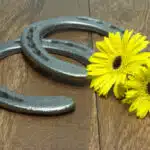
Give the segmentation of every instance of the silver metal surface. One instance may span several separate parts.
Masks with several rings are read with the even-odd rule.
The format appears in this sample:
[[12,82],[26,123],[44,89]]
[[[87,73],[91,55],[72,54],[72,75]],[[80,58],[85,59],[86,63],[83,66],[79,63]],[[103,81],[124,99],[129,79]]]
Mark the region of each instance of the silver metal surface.
[[75,107],[75,103],[71,98],[63,96],[25,96],[11,91],[4,87],[1,87],[0,90],[0,107],[1,107],[8,110],[20,113],[36,115],[58,115],[74,111]]
[[[78,44],[72,41],[68,41],[53,39],[42,39],[42,47],[45,48],[48,53],[62,55],[60,56],[65,56],[73,59],[83,64],[83,65],[87,65],[88,63],[88,59],[92,53],[93,51],[93,50],[85,45],[81,44],[78,43]],[[21,42],[20,39],[18,39],[15,41],[11,40],[6,42],[7,43],[0,43],[0,59],[2,59],[6,57],[10,56],[14,54],[20,53],[22,52],[22,48],[20,42]]]

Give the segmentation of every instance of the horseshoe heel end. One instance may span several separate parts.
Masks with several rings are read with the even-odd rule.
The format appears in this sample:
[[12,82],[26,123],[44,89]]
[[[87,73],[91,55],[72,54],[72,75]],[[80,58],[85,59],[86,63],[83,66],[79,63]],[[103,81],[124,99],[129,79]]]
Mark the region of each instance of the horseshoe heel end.
[[71,98],[63,96],[26,96],[19,94],[16,93],[3,88],[1,88],[0,93],[0,107],[11,111],[28,114],[37,115],[60,115],[62,114],[71,112],[75,110],[75,102]]
[[11,56],[11,55],[20,53],[21,51],[21,45],[19,43],[20,41],[19,40],[13,41],[9,40],[11,41],[7,41],[6,43],[0,43],[0,59],[6,58],[7,56]]
[[15,112],[26,114],[39,115],[60,115],[66,113],[73,112],[75,109],[75,103],[71,98],[60,96],[53,97],[53,96],[35,96],[37,97],[31,96],[26,96],[28,97],[23,97],[25,98],[21,101],[20,102],[16,101],[13,99],[0,98],[0,107],[1,107],[8,110]]
[[71,112],[75,110],[75,103],[71,98],[63,96],[27,96],[23,98],[25,103],[21,106],[22,112],[27,113],[38,115],[60,115],[66,113]]

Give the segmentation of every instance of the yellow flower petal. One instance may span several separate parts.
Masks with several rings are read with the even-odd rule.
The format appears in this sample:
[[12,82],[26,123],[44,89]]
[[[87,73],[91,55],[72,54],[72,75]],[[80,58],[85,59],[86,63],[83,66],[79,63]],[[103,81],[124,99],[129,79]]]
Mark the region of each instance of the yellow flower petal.
[[148,41],[144,41],[136,45],[135,46],[132,50],[132,52],[136,54],[137,53],[143,50],[148,46],[149,42]]
[[143,63],[147,61],[148,57],[150,57],[150,52],[143,52],[139,54],[132,57],[132,58],[129,62],[142,61],[143,61]]
[[126,98],[128,99],[132,98],[136,98],[138,95],[138,94],[137,90],[129,90],[131,91],[127,91],[126,94]]
[[126,85],[127,85],[128,88],[138,89],[142,87],[143,87],[143,83],[141,82],[139,82],[135,80],[133,81],[127,81]]
[[103,81],[106,81],[104,80],[110,76],[107,74],[104,75],[102,75],[100,79],[99,77],[93,78],[93,79],[91,83],[91,87],[90,85],[91,89],[93,86],[95,90],[97,86],[99,87]]
[[125,89],[123,85],[125,84],[126,76],[123,74],[119,76],[118,77],[113,89],[114,95],[117,97],[115,98],[120,98],[124,95],[125,91]]
[[92,57],[96,57],[100,59],[108,59],[108,55],[105,53],[99,52],[95,52],[92,56]]
[[131,104],[133,101],[133,99],[125,98],[120,101],[124,104]]
[[98,41],[97,43],[96,41],[96,48],[100,51],[105,52],[103,53],[108,53],[107,49],[108,49],[107,45],[102,41]]
[[88,72],[88,75],[91,76],[95,77],[96,76],[100,76],[105,74],[108,73],[108,70],[104,69],[98,69],[100,70],[96,69],[95,71]]
[[145,117],[147,114],[149,110],[150,106],[150,102],[145,99],[136,99],[135,101],[134,99],[133,105],[132,103],[129,109],[129,112],[137,111],[136,112],[137,117],[141,118],[141,119]]
[[129,32],[127,29],[124,33],[122,40],[123,42],[124,48],[126,49],[128,43],[130,38],[133,33],[133,30]]
[[118,32],[114,33],[116,34],[110,34],[110,42],[113,48],[114,50],[115,48],[115,50],[118,54],[122,52],[123,48],[123,45],[120,33]]
[[98,50],[104,53],[105,53],[109,56],[113,55],[112,54],[112,51],[111,50],[107,44],[108,43],[104,40],[105,41],[96,42],[96,46]]
[[109,52],[114,53],[115,52],[116,54],[116,52],[112,46],[109,39],[110,38],[104,37],[104,41],[108,47],[109,51]]
[[87,68],[85,68],[89,71],[93,71],[101,69],[106,69],[104,66],[106,65],[102,63],[103,64],[91,64],[87,65]]
[[139,33],[138,33],[134,35],[130,40],[127,46],[127,50],[129,53],[129,51],[134,54],[138,53],[139,52],[146,48],[148,46],[149,42],[144,39],[148,38],[145,36],[143,36]]
[[116,80],[116,79],[115,75],[114,77],[109,76],[111,77],[107,78],[108,79],[104,81],[106,82],[104,82],[100,91],[101,94],[105,96],[106,95],[107,95],[109,91],[112,87]]
[[[92,56],[89,58],[89,62],[94,63],[98,63],[99,64],[102,60],[98,58]],[[103,62],[104,64],[104,61]]]

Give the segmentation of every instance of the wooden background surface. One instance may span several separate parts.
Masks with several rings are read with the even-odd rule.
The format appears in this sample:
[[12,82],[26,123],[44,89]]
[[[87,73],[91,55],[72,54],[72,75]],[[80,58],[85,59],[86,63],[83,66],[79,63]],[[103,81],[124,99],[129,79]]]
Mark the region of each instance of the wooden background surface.
[[[73,113],[59,117],[37,117],[18,114],[1,109],[0,110],[0,150],[100,150],[150,150],[150,117],[143,120],[137,120],[135,116],[128,116],[127,109],[116,101],[111,97],[107,99],[98,98],[91,90],[88,86],[78,87],[56,82],[40,74],[30,67],[21,54],[17,54],[0,61],[0,84],[6,86],[10,89],[26,95],[64,95],[73,97],[76,101],[77,107],[76,111]],[[6,41],[10,39],[15,39],[20,35],[24,28],[33,22],[58,16],[63,16],[67,15],[75,16],[79,15],[90,16],[107,21],[111,22],[116,25],[126,28],[132,28],[145,34],[150,40],[150,14],[150,0],[0,0],[0,41]],[[66,33],[57,33],[52,37],[63,39],[68,39],[87,44],[95,41],[101,39],[99,36],[82,32],[72,32]]]

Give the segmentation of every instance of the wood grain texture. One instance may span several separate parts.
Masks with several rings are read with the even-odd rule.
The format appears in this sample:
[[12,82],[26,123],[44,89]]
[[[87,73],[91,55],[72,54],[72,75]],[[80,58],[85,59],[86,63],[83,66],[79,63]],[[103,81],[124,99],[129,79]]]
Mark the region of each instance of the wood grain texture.
[[[0,81],[1,85],[5,85],[10,89],[26,95],[64,95],[73,97],[75,99],[77,107],[75,112],[67,115],[55,117],[39,117],[17,114],[6,110],[0,109],[0,150],[88,150],[99,150],[99,141],[97,121],[96,102],[95,96],[87,86],[79,87],[65,84],[54,81],[42,75],[34,70],[25,60],[21,53],[16,55],[12,56],[0,61],[0,74],[1,72]],[[52,17],[68,15],[89,15],[89,8],[87,0],[18,0],[0,0],[0,41],[6,41],[9,39],[14,39],[18,37],[26,26],[35,21],[46,19]],[[68,39],[84,43],[88,42],[89,38],[87,33],[77,32],[72,32],[68,33],[60,33],[52,37],[59,38]]]
[[[126,107],[122,105],[112,97],[105,99],[97,97],[98,101],[99,126],[100,144],[102,150],[150,150],[150,118],[148,117],[143,120],[139,120],[133,115],[129,115]],[[150,25],[150,1],[148,0],[110,0],[90,0],[91,16],[97,18],[107,21],[111,22],[116,25],[126,28],[133,29],[138,32],[139,31],[148,36],[150,40],[149,32],[150,34],[150,29],[148,28]],[[102,40],[103,38],[93,34],[94,43],[97,40]]]

